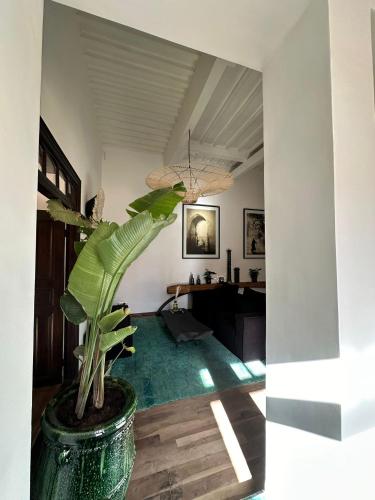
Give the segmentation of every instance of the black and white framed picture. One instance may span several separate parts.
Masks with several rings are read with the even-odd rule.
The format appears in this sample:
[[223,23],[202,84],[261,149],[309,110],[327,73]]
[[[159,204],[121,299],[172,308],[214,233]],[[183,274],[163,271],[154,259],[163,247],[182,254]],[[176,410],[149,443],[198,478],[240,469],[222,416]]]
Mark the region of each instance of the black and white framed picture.
[[209,205],[183,204],[182,232],[182,258],[209,259],[216,259],[220,258],[220,207]]
[[265,258],[265,223],[264,210],[258,209],[251,209],[245,208],[243,211],[243,243],[244,259],[257,258]]

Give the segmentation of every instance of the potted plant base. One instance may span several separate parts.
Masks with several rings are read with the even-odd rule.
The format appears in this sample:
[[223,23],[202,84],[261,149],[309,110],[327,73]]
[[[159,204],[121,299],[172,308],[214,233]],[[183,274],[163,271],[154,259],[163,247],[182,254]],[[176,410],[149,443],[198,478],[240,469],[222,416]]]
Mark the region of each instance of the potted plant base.
[[[32,478],[31,500],[47,500],[51,499],[68,500],[90,500],[99,499],[124,500],[130,479],[135,456],[133,423],[137,400],[132,386],[122,379],[105,378],[106,399],[105,412],[100,413],[92,407],[87,409],[82,421],[72,418],[77,391],[77,386],[71,386],[58,394],[48,405],[41,421],[42,440],[35,477]],[[104,420],[100,424],[97,420]]]

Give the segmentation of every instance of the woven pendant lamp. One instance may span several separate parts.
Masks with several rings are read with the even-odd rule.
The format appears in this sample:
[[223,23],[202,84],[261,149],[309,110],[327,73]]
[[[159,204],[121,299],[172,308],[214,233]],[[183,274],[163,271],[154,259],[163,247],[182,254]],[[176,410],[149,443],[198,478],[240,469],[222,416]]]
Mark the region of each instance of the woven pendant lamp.
[[146,184],[152,189],[158,189],[172,186],[182,181],[186,188],[186,193],[181,193],[184,197],[184,203],[194,203],[201,197],[214,195],[222,192],[230,188],[233,183],[233,175],[222,167],[205,164],[201,162],[191,161],[190,146],[190,131],[189,129],[188,152],[188,160],[187,164],[180,164],[160,167],[150,172],[146,179]]

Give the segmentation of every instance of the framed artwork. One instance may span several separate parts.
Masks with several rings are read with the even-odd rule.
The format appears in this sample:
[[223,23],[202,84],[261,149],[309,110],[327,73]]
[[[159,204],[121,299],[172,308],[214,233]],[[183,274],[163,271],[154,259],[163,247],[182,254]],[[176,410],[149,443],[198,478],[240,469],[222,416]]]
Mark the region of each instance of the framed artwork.
[[264,210],[256,209],[251,209],[245,208],[243,211],[243,245],[244,259],[259,258],[265,258],[265,223]]
[[220,206],[189,204],[183,204],[182,231],[182,258],[188,259],[216,259],[220,258]]

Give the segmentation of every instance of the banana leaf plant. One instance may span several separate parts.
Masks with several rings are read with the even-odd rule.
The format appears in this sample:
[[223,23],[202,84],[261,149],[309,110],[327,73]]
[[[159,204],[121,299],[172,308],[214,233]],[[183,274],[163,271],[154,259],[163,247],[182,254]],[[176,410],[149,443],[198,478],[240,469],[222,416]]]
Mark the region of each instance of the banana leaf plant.
[[[100,214],[104,200],[102,190],[98,194],[92,218],[85,218],[79,213],[66,209],[59,200],[49,200],[48,205],[49,213],[53,219],[79,227],[84,238],[76,244],[77,260],[70,274],[66,291],[59,301],[66,319],[76,325],[86,322],[86,332],[83,345],[78,346],[75,350],[75,355],[82,361],[81,365],[78,394],[75,411],[77,418],[82,418],[92,388],[93,405],[98,409],[102,408],[104,403],[105,354],[116,344],[121,343],[136,331],[136,326],[130,326],[116,330],[116,326],[131,312],[127,309],[122,309],[111,312],[115,293],[127,269],[159,234],[161,230],[174,222],[177,216],[173,212],[177,204],[182,201],[185,188],[182,182],[172,187],[153,191],[131,203],[127,212],[130,218],[122,226],[114,222],[103,221]],[[134,352],[134,348],[124,348]]]

